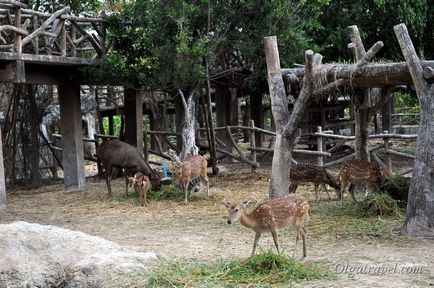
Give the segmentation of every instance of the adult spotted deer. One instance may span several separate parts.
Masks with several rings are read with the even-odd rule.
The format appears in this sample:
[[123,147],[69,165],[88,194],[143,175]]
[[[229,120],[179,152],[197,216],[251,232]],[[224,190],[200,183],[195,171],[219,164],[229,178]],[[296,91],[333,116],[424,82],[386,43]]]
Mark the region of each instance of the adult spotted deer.
[[[343,206],[343,193],[346,188],[348,184],[365,184],[367,187],[366,196],[369,191],[378,191],[380,186],[386,177],[390,176],[385,170],[381,168],[379,164],[365,160],[357,159],[350,159],[345,161],[340,165],[339,174],[340,181],[341,187],[340,196],[341,202],[341,206]],[[353,200],[356,201],[353,189],[349,188],[349,191]]]
[[292,163],[290,170],[290,184],[289,193],[295,193],[296,190],[299,184],[306,183],[313,183],[315,191],[315,199],[318,200],[318,188],[320,184],[327,193],[329,200],[331,199],[329,192],[325,186],[326,184],[334,188],[337,196],[339,197],[340,193],[340,186],[334,177],[330,175],[330,174],[325,167],[315,165],[306,163]]
[[229,212],[228,224],[233,224],[239,219],[242,225],[255,231],[255,237],[251,256],[254,255],[259,240],[262,234],[267,231],[271,232],[278,253],[280,253],[278,241],[278,230],[294,226],[296,230],[296,241],[293,256],[294,258],[297,248],[300,235],[302,236],[303,244],[303,257],[306,257],[306,231],[304,225],[305,219],[308,215],[309,205],[308,201],[302,196],[297,194],[290,194],[264,203],[255,208],[251,213],[247,214],[243,210],[248,204],[252,203],[252,200],[245,200],[241,203],[234,203],[226,202],[225,205]]
[[188,189],[189,183],[193,180],[201,176],[206,183],[207,187],[207,194],[209,197],[209,182],[207,174],[207,160],[203,156],[199,155],[188,156],[183,162],[174,162],[174,176],[173,181],[180,181],[182,182],[185,195],[185,202],[187,202],[188,198],[191,194]]
[[134,187],[137,192],[138,190],[139,196],[139,201],[142,206],[146,206],[147,208],[147,194],[150,189],[151,189],[152,185],[148,176],[142,174],[142,173],[139,172],[134,175],[134,177],[128,177],[130,187]]

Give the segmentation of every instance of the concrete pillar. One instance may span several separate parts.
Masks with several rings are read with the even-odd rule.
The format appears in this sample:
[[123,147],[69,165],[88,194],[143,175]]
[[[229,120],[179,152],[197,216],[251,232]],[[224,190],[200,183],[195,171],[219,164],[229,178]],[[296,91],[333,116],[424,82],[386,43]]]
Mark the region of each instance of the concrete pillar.
[[134,146],[138,147],[140,151],[143,151],[143,102],[142,98],[144,93],[142,89],[125,89],[124,100],[124,108],[125,130],[125,142],[126,142]]
[[81,117],[80,96],[80,86],[77,84],[70,84],[68,85],[59,85],[58,88],[59,99],[61,118],[60,123],[61,127],[63,150],[64,183],[66,189],[80,190],[85,188],[85,173],[84,164],[83,141]]
[[0,126],[0,210],[6,207],[7,200],[6,195],[5,178],[4,167],[3,158],[2,139],[1,134],[2,136],[1,128]]

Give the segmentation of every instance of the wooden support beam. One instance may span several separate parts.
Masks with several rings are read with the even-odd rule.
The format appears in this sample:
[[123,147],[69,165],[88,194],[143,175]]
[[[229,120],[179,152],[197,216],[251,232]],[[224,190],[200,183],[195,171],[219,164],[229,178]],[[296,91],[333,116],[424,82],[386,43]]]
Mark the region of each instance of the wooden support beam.
[[125,128],[125,141],[130,144],[137,147],[141,151],[143,151],[143,106],[142,101],[143,93],[143,89],[139,89],[135,90],[131,89],[125,89],[124,100],[125,107],[124,105]]
[[60,85],[58,88],[61,117],[60,124],[62,134],[63,158],[63,166],[65,172],[64,181],[65,188],[69,190],[81,190],[85,188],[85,175],[84,162],[83,141],[80,104],[80,88],[78,84],[71,83],[68,85]]
[[[5,179],[5,175],[3,159],[3,152],[2,137],[0,137],[0,210],[6,207],[7,200],[6,193],[6,188],[5,183],[6,183]],[[0,128],[0,135],[2,135],[1,130],[1,125]]]

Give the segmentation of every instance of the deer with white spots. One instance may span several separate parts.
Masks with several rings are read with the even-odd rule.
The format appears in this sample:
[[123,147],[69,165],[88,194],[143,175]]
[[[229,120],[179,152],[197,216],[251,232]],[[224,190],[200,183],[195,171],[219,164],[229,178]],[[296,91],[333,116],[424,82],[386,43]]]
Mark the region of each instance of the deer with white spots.
[[191,196],[191,192],[189,192],[188,187],[189,183],[193,180],[200,177],[206,182],[207,188],[207,196],[209,196],[209,182],[207,174],[207,160],[203,156],[199,155],[188,156],[183,162],[174,162],[174,175],[173,180],[174,182],[178,181],[182,181],[185,195],[185,204],[188,200],[188,196]]
[[134,175],[134,177],[128,177],[129,186],[134,188],[139,194],[139,201],[141,205],[147,207],[147,194],[148,192],[152,187],[149,177],[139,172]]
[[309,204],[307,200],[303,196],[296,194],[290,194],[264,203],[255,208],[251,213],[247,214],[242,209],[252,202],[252,200],[245,200],[241,203],[232,204],[226,201],[225,205],[229,212],[228,224],[232,224],[239,220],[242,225],[255,231],[255,237],[251,256],[253,256],[262,233],[270,231],[272,235],[276,249],[280,253],[278,241],[278,230],[287,228],[293,226],[296,230],[296,241],[293,256],[294,258],[297,248],[300,235],[303,241],[303,257],[306,257],[306,231],[304,226],[306,217],[308,216]]
[[325,186],[325,183],[335,189],[336,194],[339,198],[340,192],[340,185],[333,176],[329,173],[325,167],[323,167],[307,163],[295,163],[291,165],[290,172],[290,182],[289,193],[295,193],[296,190],[299,184],[306,183],[313,183],[315,192],[315,200],[318,200],[318,186],[321,185],[326,192],[330,201],[331,198],[329,192]]
[[[389,178],[391,175],[377,163],[366,161],[368,160],[355,159],[351,159],[343,162],[340,166],[339,173],[341,188],[340,196],[341,202],[341,206],[343,206],[343,193],[347,186],[347,185],[351,183],[356,184],[365,184],[367,187],[366,196],[369,191],[379,190],[379,187],[383,182],[385,178]],[[356,201],[354,191],[350,186],[349,191],[353,200]]]

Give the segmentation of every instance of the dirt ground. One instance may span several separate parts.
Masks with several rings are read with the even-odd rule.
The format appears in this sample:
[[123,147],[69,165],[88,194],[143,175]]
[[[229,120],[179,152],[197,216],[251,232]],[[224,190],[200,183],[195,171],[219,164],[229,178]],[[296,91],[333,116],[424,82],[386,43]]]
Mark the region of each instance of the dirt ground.
[[[113,199],[107,198],[105,182],[101,179],[87,181],[86,192],[65,192],[62,184],[53,185],[30,191],[14,191],[8,194],[8,208],[0,214],[0,223],[8,223],[18,220],[43,224],[48,224],[79,231],[102,237],[137,251],[153,251],[168,259],[185,259],[211,261],[221,258],[244,258],[250,255],[252,248],[254,233],[240,224],[228,225],[226,209],[222,205],[222,201],[235,201],[252,198],[259,202],[267,198],[269,169],[262,168],[253,174],[244,166],[234,165],[226,175],[210,178],[210,185],[211,198],[202,197],[187,204],[169,201],[150,201],[147,208],[142,207],[133,199],[124,200],[122,196],[124,192],[124,181],[120,178],[113,181],[112,185],[115,195]],[[340,236],[338,230],[321,229],[321,225],[330,221],[326,217],[320,218],[316,212],[326,205],[330,210],[339,209],[338,202],[326,200],[325,193],[321,193],[322,199],[318,202],[313,201],[313,186],[302,186],[299,192],[311,200],[311,215],[307,225],[308,235],[308,256],[305,261],[318,262],[329,266],[330,271],[337,275],[320,281],[299,283],[301,287],[434,287],[434,239],[409,239],[399,234],[399,226],[395,227],[393,233],[387,237],[378,237],[375,233],[356,237]],[[295,236],[292,231],[281,231],[279,243],[287,255],[292,255]],[[274,249],[271,235],[264,235],[260,242],[260,250]],[[300,248],[297,257],[301,256]]]

